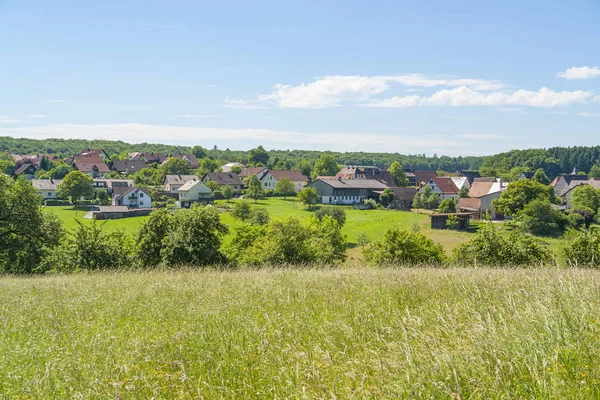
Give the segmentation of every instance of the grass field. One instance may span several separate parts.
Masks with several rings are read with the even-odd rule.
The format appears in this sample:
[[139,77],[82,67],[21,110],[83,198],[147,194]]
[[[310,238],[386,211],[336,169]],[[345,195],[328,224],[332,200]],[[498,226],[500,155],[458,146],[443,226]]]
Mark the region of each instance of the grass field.
[[0,281],[0,392],[7,398],[435,398],[598,398],[600,394],[600,272],[580,270],[343,269],[339,270],[272,270],[227,272],[205,271],[164,271],[21,278],[4,277]]
[[[85,224],[92,224],[92,219],[83,218],[87,211],[85,210],[75,210],[73,206],[45,206],[44,212],[54,214],[63,223],[63,227],[68,230],[71,231],[77,228],[77,220]],[[108,231],[122,230],[133,234],[137,232],[143,223],[148,217],[136,217],[132,218],[120,219],[114,220],[100,221]]]

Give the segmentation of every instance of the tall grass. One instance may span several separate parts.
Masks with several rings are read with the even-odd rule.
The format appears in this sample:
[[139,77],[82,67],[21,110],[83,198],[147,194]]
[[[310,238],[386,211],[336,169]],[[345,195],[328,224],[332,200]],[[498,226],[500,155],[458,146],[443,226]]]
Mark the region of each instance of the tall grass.
[[8,397],[27,396],[38,398],[401,398],[597,398],[600,394],[600,272],[575,270],[347,269],[339,270],[272,270],[227,272],[207,271],[156,271],[0,279],[0,393]]

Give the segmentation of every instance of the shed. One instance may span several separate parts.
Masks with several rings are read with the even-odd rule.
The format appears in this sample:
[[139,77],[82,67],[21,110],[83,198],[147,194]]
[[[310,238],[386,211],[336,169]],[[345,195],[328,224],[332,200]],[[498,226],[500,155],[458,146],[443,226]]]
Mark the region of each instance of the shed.
[[450,216],[456,216],[458,220],[457,230],[467,230],[470,225],[470,219],[473,213],[444,213],[434,214],[430,215],[431,219],[431,229],[448,229],[447,225],[447,221]]

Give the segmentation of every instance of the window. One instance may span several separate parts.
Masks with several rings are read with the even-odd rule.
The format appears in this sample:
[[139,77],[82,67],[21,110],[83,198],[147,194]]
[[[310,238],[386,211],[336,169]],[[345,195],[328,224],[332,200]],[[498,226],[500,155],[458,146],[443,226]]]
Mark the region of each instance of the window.
[[48,192],[48,196],[52,196],[52,193],[50,192]]
[[144,205],[143,201],[140,201],[140,205]]
[[142,193],[140,193],[140,197],[144,197],[144,194]]

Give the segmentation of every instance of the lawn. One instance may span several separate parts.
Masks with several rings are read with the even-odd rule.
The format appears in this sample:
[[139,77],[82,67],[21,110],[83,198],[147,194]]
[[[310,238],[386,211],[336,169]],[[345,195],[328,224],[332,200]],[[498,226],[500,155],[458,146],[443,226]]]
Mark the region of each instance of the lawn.
[[[93,220],[89,219],[83,218],[87,211],[83,210],[76,210],[71,206],[44,206],[44,212],[54,214],[63,223],[63,227],[68,230],[71,231],[77,228],[77,220],[85,224],[91,224]],[[104,224],[104,228],[110,231],[122,230],[128,233],[135,234],[139,229],[144,221],[148,219],[148,217],[135,217],[133,218],[128,218],[102,221],[98,221],[99,223]]]
[[5,277],[0,280],[0,393],[7,398],[484,398],[598,398],[600,394],[600,272],[588,270],[560,270],[372,269],[363,268],[334,270],[156,271],[17,278]]

